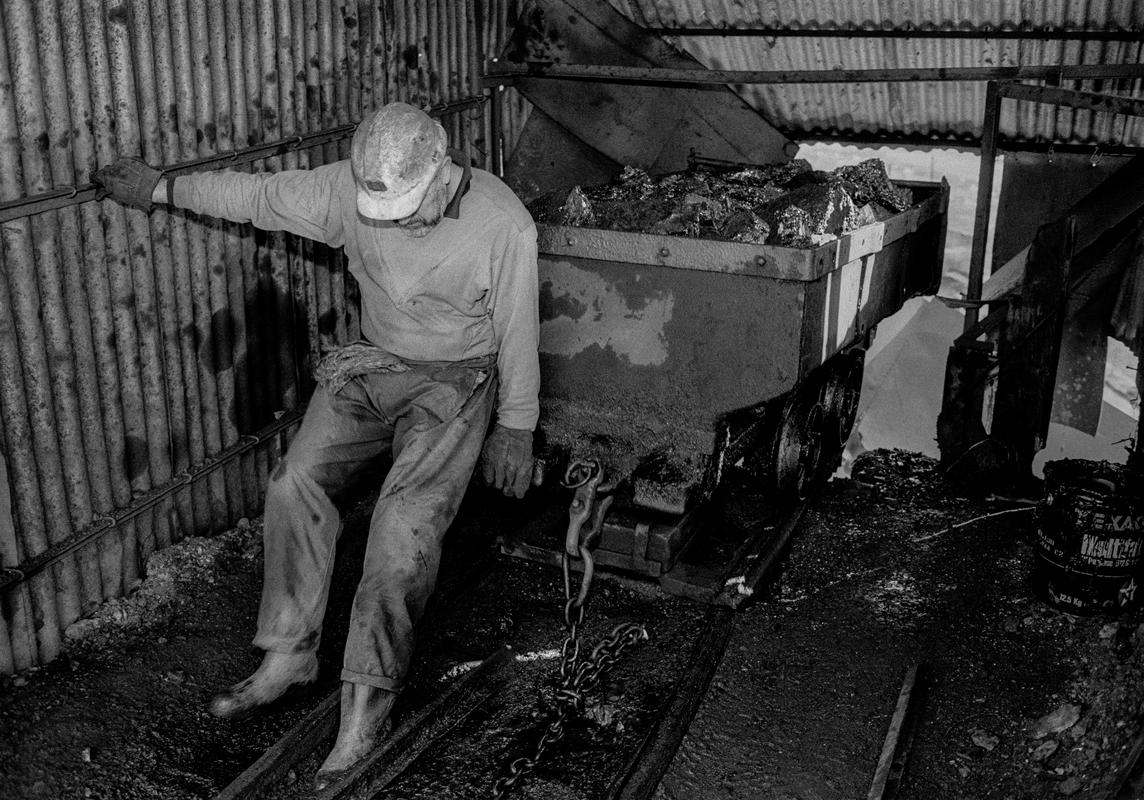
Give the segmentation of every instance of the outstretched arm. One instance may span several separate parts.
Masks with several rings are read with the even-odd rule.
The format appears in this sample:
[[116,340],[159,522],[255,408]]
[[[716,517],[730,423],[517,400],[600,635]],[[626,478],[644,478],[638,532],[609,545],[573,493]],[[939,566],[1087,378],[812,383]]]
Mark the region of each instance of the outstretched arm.
[[353,183],[347,165],[342,162],[307,170],[252,174],[223,171],[167,178],[138,158],[123,158],[93,174],[93,180],[100,188],[100,197],[110,197],[126,205],[150,211],[154,204],[169,204],[200,213],[239,222],[249,222],[264,230],[285,230],[336,246],[342,243],[343,235],[339,203],[346,197],[353,197]]
[[169,189],[162,180],[153,193],[165,201],[168,195],[176,207],[237,222],[248,222],[263,230],[284,230],[336,246],[343,243],[342,221],[338,206],[344,192],[353,199],[352,177],[346,182],[347,169],[341,162],[312,169],[252,174],[226,171],[205,173],[172,178]]

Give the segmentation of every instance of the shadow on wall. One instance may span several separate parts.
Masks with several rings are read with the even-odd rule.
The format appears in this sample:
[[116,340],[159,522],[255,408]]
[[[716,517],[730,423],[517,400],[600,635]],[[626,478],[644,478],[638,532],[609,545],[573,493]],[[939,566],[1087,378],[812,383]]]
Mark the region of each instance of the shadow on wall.
[[[843,473],[861,452],[881,448],[899,448],[937,457],[936,420],[941,408],[945,363],[950,345],[963,328],[963,314],[932,298],[914,298],[895,315],[881,322],[867,358],[863,390],[856,426],[844,456]],[[943,177],[950,183],[947,240],[940,294],[962,298],[966,287],[977,187],[979,160],[977,154],[950,150],[924,150],[893,148],[865,148],[847,145],[806,143],[797,154],[824,171],[872,157],[883,159],[892,178],[902,180],[939,181]],[[1135,392],[1134,359],[1127,347],[1110,339],[1101,417],[1095,437],[1054,422],[1050,428],[1047,445],[1034,462],[1034,470],[1039,476],[1044,461],[1068,457],[1098,459],[1123,462],[1127,455],[1124,439],[1133,432],[1141,401]],[[998,207],[1003,161],[995,181],[994,210]]]

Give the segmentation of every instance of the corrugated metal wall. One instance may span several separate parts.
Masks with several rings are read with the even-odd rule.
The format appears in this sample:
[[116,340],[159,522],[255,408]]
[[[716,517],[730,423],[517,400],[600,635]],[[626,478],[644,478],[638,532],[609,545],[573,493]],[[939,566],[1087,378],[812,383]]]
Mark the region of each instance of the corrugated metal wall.
[[[615,8],[646,27],[718,27],[799,29],[828,28],[876,29],[895,28],[1028,31],[1026,38],[898,38],[795,36],[754,37],[690,36],[679,39],[679,45],[708,67],[721,69],[800,70],[1139,63],[1144,62],[1144,4],[1135,0],[777,0],[609,0]],[[777,126],[799,138],[893,134],[974,139],[980,136],[985,83],[912,82],[877,84],[776,85],[740,87],[739,93]],[[1002,135],[1016,140],[1140,146],[1144,143],[1144,119],[1023,102],[1006,101],[1001,120]],[[1039,38],[1040,29],[1125,30],[1122,41]],[[1074,83],[1071,87],[1144,97],[1139,80]]]
[[[14,525],[0,525],[0,569],[24,566],[55,552],[64,555],[3,591],[0,618],[0,674],[48,661],[59,652],[65,628],[102,601],[130,590],[149,554],[187,535],[218,531],[261,509],[265,479],[311,387],[310,368],[320,348],[358,335],[356,290],[339,253],[303,239],[161,209],[150,214],[89,200],[0,224],[0,446],[7,461]],[[169,165],[357,122],[365,112],[393,98],[430,106],[479,94],[477,76],[485,53],[498,52],[519,4],[514,0],[1,0],[0,25],[0,204],[87,183],[93,171],[124,153]],[[489,156],[487,114],[478,106],[442,118],[452,140],[484,164]],[[295,150],[242,167],[266,171],[313,166],[345,156],[348,138]],[[523,122],[526,106],[509,91],[500,97],[508,142]],[[72,550],[76,534],[92,534]]]

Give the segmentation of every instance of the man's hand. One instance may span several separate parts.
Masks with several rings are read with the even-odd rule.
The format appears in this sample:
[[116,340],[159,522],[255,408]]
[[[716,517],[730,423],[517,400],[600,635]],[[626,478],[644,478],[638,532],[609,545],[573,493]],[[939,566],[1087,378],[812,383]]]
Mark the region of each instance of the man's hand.
[[485,442],[482,458],[483,477],[486,483],[500,490],[506,495],[513,495],[518,498],[523,497],[531,481],[533,460],[532,452],[533,436],[531,431],[506,428],[498,424]]
[[161,177],[161,172],[153,168],[140,159],[131,157],[121,157],[115,162],[96,171],[91,177],[93,182],[98,184],[97,199],[109,197],[123,204],[149,212],[153,207],[152,195]]

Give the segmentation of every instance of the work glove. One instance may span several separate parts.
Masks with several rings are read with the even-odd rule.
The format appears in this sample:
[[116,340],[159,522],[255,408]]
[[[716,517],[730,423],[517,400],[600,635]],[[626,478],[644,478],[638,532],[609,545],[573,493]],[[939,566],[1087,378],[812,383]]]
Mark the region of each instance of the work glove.
[[482,468],[485,482],[494,488],[499,489],[507,496],[523,497],[531,481],[533,460],[532,452],[533,436],[531,431],[508,428],[498,424],[485,443],[482,455]]
[[159,170],[155,169],[140,159],[132,157],[121,157],[115,162],[96,171],[91,177],[97,188],[96,199],[101,200],[108,197],[120,203],[149,212],[153,209],[152,194],[162,174]]

